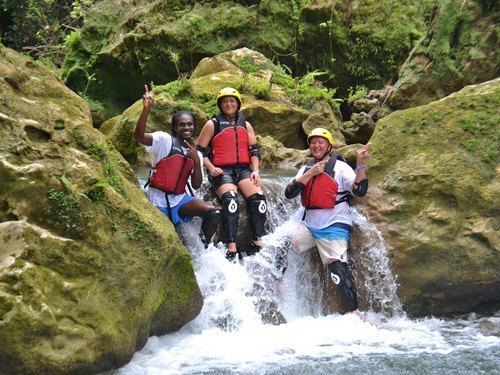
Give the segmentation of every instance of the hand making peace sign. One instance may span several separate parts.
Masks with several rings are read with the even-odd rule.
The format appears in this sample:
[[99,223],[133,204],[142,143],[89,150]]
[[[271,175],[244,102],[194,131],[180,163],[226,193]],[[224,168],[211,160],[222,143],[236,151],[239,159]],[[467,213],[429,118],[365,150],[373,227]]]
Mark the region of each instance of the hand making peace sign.
[[154,103],[154,95],[153,91],[149,91],[148,87],[149,86],[145,85],[145,93],[143,96],[143,107],[146,109],[150,110],[152,107]]

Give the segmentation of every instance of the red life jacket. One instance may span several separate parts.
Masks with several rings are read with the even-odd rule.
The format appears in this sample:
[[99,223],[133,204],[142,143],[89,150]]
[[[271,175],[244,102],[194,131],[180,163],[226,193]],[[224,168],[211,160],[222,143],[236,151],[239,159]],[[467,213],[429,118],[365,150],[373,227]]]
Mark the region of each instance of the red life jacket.
[[183,150],[177,137],[172,137],[172,146],[169,154],[157,162],[154,168],[147,184],[168,194],[173,194],[177,195],[185,193],[185,187],[194,167],[194,162]]
[[[337,203],[348,201],[349,191],[338,193],[338,184],[335,178],[334,168],[338,155],[330,155],[330,158],[325,165],[324,172],[311,178],[301,193],[301,202],[302,206],[308,209],[334,208]],[[310,160],[306,166],[304,173],[314,165],[314,161]],[[337,200],[337,195],[341,195],[341,199]]]
[[245,117],[242,113],[238,113],[237,123],[233,126],[229,120],[224,115],[220,114],[216,115],[212,120],[214,123],[214,136],[211,142],[211,161],[214,166],[219,167],[231,165],[246,164],[250,163],[249,143]]

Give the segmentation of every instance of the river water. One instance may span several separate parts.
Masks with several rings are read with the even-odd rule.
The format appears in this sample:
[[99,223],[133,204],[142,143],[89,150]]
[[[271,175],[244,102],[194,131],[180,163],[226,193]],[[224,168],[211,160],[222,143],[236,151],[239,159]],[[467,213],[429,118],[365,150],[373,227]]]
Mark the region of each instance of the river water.
[[[151,337],[143,349],[136,353],[130,363],[115,372],[121,375],[192,374],[247,374],[278,375],[357,374],[500,374],[500,312],[489,316],[468,315],[448,319],[432,317],[411,320],[405,313],[397,296],[397,282],[390,269],[382,235],[360,213],[354,212],[355,222],[370,239],[370,250],[361,260],[362,264],[357,269],[364,282],[363,305],[367,307],[360,318],[352,315],[323,314],[321,306],[322,286],[317,276],[310,272],[309,257],[290,253],[287,271],[282,278],[275,265],[276,253],[288,248],[287,241],[301,217],[301,210],[275,193],[265,190],[270,204],[271,233],[264,238],[264,249],[257,255],[232,264],[224,258],[225,250],[221,242],[204,249],[197,235],[199,224],[197,220],[181,229],[185,243],[192,256],[196,275],[204,297],[204,305],[198,317],[184,326],[180,331],[160,337]],[[284,180],[272,179],[280,191]],[[284,318],[286,323],[270,324]]]

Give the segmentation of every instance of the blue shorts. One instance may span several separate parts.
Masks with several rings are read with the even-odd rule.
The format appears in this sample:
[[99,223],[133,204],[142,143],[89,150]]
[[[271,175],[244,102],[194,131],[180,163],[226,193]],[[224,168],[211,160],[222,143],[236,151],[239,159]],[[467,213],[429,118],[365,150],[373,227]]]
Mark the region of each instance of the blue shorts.
[[327,264],[335,260],[339,260],[346,263],[348,259],[347,254],[350,231],[350,226],[339,224],[334,224],[328,227],[321,229],[314,229],[306,227],[304,223],[300,223],[298,227],[294,232],[292,236],[292,248],[295,252],[300,253],[315,247],[316,245],[323,264]]
[[319,240],[319,239],[330,240],[338,240],[340,239],[348,241],[350,233],[350,229],[347,225],[345,226],[333,224],[331,226],[321,229],[308,228],[312,235],[314,239]]
[[175,206],[170,208],[172,209],[171,210],[172,218],[170,218],[168,208],[166,207],[156,207],[166,216],[171,220],[174,225],[180,222],[189,222],[192,220],[192,216],[185,216],[179,215],[179,211],[182,206],[187,203],[194,199],[197,199],[194,197],[189,195],[185,195],[183,199]]

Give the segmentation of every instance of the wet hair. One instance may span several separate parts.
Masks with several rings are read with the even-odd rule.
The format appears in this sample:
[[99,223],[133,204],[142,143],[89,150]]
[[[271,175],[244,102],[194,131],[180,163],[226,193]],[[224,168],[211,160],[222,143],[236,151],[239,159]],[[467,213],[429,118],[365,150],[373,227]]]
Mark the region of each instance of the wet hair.
[[187,111],[177,111],[173,116],[171,121],[172,129],[172,135],[175,136],[176,136],[176,130],[175,130],[178,123],[180,117],[184,115],[188,115],[192,119],[194,127],[194,133],[196,133],[196,120],[194,116],[191,112]]

